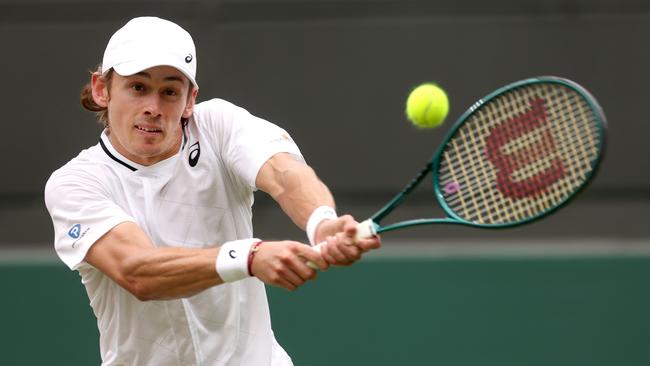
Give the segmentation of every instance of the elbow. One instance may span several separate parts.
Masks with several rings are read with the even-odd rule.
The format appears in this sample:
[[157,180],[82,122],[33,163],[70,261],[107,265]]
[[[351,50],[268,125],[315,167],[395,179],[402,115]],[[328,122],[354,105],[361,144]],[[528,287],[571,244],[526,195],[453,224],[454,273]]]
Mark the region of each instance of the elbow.
[[118,282],[121,286],[140,301],[148,301],[157,300],[155,284],[151,277],[146,275],[147,272],[144,264],[140,257],[132,257],[128,260],[124,260],[122,263],[121,270],[119,271]]
[[148,285],[145,281],[135,278],[125,278],[125,283],[121,286],[124,288],[135,297],[140,301],[146,302],[147,301],[158,300],[154,293],[152,286]]
[[141,285],[135,285],[129,290],[132,295],[136,297],[139,301],[145,302],[155,300],[159,299],[155,295],[154,293],[149,287]]
[[140,266],[131,262],[126,262],[124,267],[123,267],[118,281],[121,286],[139,300],[143,301],[157,300],[155,284],[150,278],[144,275]]
[[178,292],[170,291],[170,287],[160,284],[157,285],[151,282],[141,280],[133,280],[122,286],[138,300],[142,302],[161,300],[167,300],[183,298],[195,295],[198,291],[184,293]]

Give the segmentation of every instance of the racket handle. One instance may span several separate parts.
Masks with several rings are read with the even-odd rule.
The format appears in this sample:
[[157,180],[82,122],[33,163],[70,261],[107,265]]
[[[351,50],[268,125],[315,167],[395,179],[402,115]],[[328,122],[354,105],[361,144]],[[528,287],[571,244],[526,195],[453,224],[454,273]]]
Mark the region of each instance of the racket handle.
[[355,238],[356,240],[363,239],[371,238],[373,236],[377,234],[377,226],[372,219],[367,219],[357,225],[357,232]]
[[[376,230],[377,226],[371,218],[357,224],[357,231],[355,236],[355,240],[364,239],[369,238],[377,234]],[[324,241],[312,247],[313,250],[320,253],[323,246],[327,243]],[[306,264],[311,268],[317,270],[319,269],[317,265],[311,261],[307,261]]]
[[[327,242],[322,242],[312,247],[313,250],[320,254],[321,253],[321,249],[326,243]],[[306,264],[311,268],[315,270],[319,270],[319,268],[315,263],[311,261],[307,261]]]

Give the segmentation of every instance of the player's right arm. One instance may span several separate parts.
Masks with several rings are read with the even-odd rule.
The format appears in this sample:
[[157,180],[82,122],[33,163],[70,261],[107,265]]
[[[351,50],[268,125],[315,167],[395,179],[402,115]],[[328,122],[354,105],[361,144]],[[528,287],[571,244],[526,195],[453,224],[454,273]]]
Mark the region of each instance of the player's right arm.
[[[48,181],[45,191],[45,202],[52,219],[55,231],[55,245],[57,253],[64,263],[74,270],[88,264],[96,268],[141,300],[155,300],[186,297],[224,282],[218,271],[217,259],[220,253],[220,243],[206,243],[214,247],[204,249],[157,247],[146,233],[122,208],[111,199],[111,194],[98,174],[91,174],[89,166],[79,168],[69,168],[55,173]],[[316,276],[315,271],[305,265],[305,258],[325,269],[327,265],[321,257],[306,245],[296,242],[282,241],[278,242],[266,242],[259,246],[252,263],[252,273],[265,283],[293,290]]]
[[[224,283],[215,265],[221,247],[202,249],[180,248],[156,248],[146,234],[134,222],[123,222],[113,228],[93,244],[86,255],[85,262],[97,268],[135,296],[141,300],[158,300],[178,298],[191,296],[210,287]],[[284,241],[280,242],[264,242],[258,249],[253,258],[251,272],[265,283],[293,290],[306,282],[316,277],[316,272],[304,264],[307,259],[319,264],[323,269],[327,266],[323,259],[308,247],[298,242]]]
[[215,261],[219,248],[205,249],[165,248],[156,248],[145,233],[133,222],[123,222],[114,227],[94,243],[87,252],[84,261],[98,269],[128,291],[141,300],[167,299],[190,296],[212,286],[225,282],[216,273]]

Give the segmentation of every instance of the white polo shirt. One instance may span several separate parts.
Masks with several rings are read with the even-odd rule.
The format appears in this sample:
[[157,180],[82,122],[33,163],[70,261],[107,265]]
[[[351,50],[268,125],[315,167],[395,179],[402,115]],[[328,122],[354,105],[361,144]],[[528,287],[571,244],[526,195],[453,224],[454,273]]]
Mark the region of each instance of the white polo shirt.
[[256,176],[263,163],[278,152],[288,152],[302,158],[299,149],[284,130],[224,100],[214,99],[196,105],[194,114],[184,129],[183,144],[178,154],[151,166],[143,166],[130,161],[116,151],[103,132],[99,144],[83,151],[75,158],[52,174],[45,187],[45,200],[54,224],[56,251],[62,261],[72,269],[79,271],[98,322],[102,365],[202,365],[283,366],[292,364],[290,358],[276,342],[272,331],[264,284],[255,277],[213,287],[191,297],[177,300],[142,302],[91,265],[84,262],[85,255],[91,246],[110,229],[121,222],[130,221],[137,223],[158,247],[208,248],[233,240],[253,237],[251,209]]

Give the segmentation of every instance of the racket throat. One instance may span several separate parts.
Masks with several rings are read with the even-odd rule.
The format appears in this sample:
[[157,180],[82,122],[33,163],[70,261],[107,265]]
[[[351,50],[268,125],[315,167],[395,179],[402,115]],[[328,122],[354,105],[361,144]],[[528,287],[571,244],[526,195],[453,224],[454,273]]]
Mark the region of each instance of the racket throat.
[[420,172],[392,199],[386,205],[373,215],[371,216],[370,220],[374,222],[379,222],[391,212],[405,200],[406,198],[420,183],[432,170],[433,165],[432,162],[428,162]]

